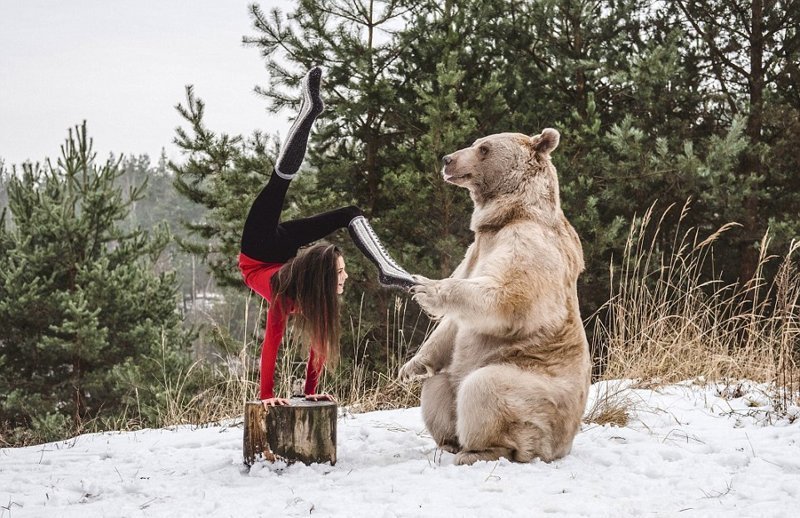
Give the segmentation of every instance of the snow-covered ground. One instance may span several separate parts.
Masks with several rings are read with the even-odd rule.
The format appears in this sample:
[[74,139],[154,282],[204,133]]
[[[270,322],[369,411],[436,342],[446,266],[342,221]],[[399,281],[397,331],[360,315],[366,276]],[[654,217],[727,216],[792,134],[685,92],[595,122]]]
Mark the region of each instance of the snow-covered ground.
[[629,392],[638,411],[627,427],[585,425],[568,457],[552,463],[514,464],[505,460],[465,466],[453,466],[454,455],[437,451],[422,422],[419,408],[358,414],[343,413],[338,424],[338,461],[336,465],[290,465],[257,463],[248,473],[241,465],[242,430],[240,425],[151,430],[83,435],[67,441],[24,448],[0,450],[0,517],[201,516],[227,517],[282,516],[397,517],[402,516],[450,517],[563,516],[728,516],[745,517],[800,516],[800,418],[793,422],[767,413],[767,401],[756,385],[720,398],[720,386],[681,385]]

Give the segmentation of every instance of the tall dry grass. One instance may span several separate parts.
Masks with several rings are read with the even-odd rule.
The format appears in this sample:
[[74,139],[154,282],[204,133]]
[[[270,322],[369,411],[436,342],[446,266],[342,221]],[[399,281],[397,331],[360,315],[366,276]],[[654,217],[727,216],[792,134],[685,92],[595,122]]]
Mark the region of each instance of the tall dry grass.
[[[411,344],[405,330],[411,328],[410,336],[415,336],[420,325],[426,324],[425,337],[432,331],[432,323],[423,317],[421,310],[414,305],[409,304],[409,297],[394,296],[393,304],[386,310],[385,323],[386,334],[380,342],[371,340],[362,325],[363,321],[361,317],[364,301],[362,296],[358,314],[350,318],[351,334],[354,338],[352,345],[352,364],[342,364],[339,368],[323,377],[322,387],[329,390],[354,411],[367,411],[410,407],[419,405],[420,386],[416,384],[409,385],[400,383],[396,380],[396,375],[401,365],[410,355]],[[378,370],[374,370],[374,363],[369,360],[370,355],[382,357]]]
[[[412,337],[424,320],[418,308],[410,305],[407,297],[395,296],[393,306],[387,310],[385,326],[387,332],[381,341],[375,340],[365,327],[362,315],[365,301],[362,297],[357,314],[349,316],[352,341],[342,345],[352,349],[343,355],[338,368],[324,370],[318,391],[332,394],[339,403],[356,412],[415,406],[419,404],[419,385],[403,385],[396,381],[395,375],[408,353],[411,345],[404,331],[411,323]],[[168,396],[159,419],[161,425],[214,423],[241,416],[245,402],[258,399],[259,360],[263,333],[263,322],[260,316],[267,309],[263,300],[256,313],[245,304],[244,326],[246,331],[236,353],[227,355],[214,362],[197,361],[186,373],[164,373],[164,387]],[[301,337],[290,319],[275,369],[275,394],[285,397],[301,391],[307,363],[307,352],[302,346]],[[205,376],[202,390],[191,392],[189,380],[196,375]],[[374,357],[382,358],[382,362],[372,361]]]
[[[797,361],[800,350],[800,276],[795,265],[799,242],[793,242],[782,259],[768,254],[770,239],[768,233],[761,241],[758,269],[752,279],[734,283],[723,283],[721,272],[714,270],[714,248],[723,234],[733,230],[737,225],[729,223],[706,237],[696,228],[683,228],[689,208],[689,201],[681,209],[678,224],[670,237],[661,235],[665,220],[675,208],[671,206],[656,220],[652,207],[632,224],[619,267],[611,266],[610,298],[603,308],[608,317],[598,322],[593,340],[595,346],[603,349],[602,379],[635,379],[641,384],[663,384],[702,377],[707,380],[744,379],[775,384],[776,406],[784,410],[796,396],[800,383]],[[777,263],[777,274],[768,279],[766,271]]]

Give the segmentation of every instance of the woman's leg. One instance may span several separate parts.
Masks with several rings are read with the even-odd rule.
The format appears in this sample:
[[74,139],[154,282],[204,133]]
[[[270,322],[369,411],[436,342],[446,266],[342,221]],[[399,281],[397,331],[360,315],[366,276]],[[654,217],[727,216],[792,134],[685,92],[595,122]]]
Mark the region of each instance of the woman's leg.
[[285,254],[280,250],[273,249],[276,245],[281,248],[281,234],[278,223],[284,200],[290,181],[280,177],[273,171],[269,181],[256,198],[251,207],[244,224],[241,241],[241,252],[252,258],[266,262],[285,262],[286,258],[280,258]]
[[390,255],[383,245],[367,219],[362,216],[358,216],[349,223],[348,228],[352,240],[363,254],[378,267],[380,283],[385,286],[392,286],[407,289],[417,284],[412,275],[402,268]]
[[299,248],[324,237],[341,228],[348,228],[351,236],[358,247],[379,269],[379,280],[383,285],[407,288],[414,284],[413,278],[389,256],[372,228],[356,206],[345,207],[307,218],[279,223],[280,215],[289,183],[299,169],[306,151],[309,134],[314,121],[324,108],[320,93],[321,70],[316,66],[304,78],[302,87],[303,97],[300,114],[289,131],[287,139],[276,162],[276,166],[267,184],[255,200],[245,221],[240,250],[249,257],[266,262],[285,262],[296,255]]
[[284,262],[295,255],[297,249],[291,239],[287,239],[287,231],[278,224],[286,193],[290,182],[299,169],[306,151],[309,135],[314,121],[324,108],[320,93],[321,70],[316,67],[309,71],[302,82],[303,97],[300,112],[290,130],[279,155],[273,172],[267,184],[253,203],[246,219],[241,239],[241,251],[252,258],[268,262]]
[[297,249],[327,236],[339,229],[347,228],[351,221],[355,218],[362,215],[362,211],[357,206],[350,206],[340,208],[306,218],[298,219],[284,222],[279,225]]
[[320,67],[314,67],[307,74],[302,82],[302,87],[303,96],[300,113],[289,131],[285,142],[281,149],[279,156],[276,162],[275,171],[281,178],[291,180],[297,172],[304,158],[312,125],[317,117],[324,109],[324,104],[320,95],[321,71]]
[[267,262],[284,262],[295,256],[299,248],[325,237],[342,228],[347,228],[354,242],[364,255],[378,267],[380,281],[382,285],[409,288],[415,284],[412,276],[395,262],[386,250],[375,232],[358,207],[348,206],[306,218],[288,221],[279,224],[274,237],[262,241],[260,250],[243,251],[247,256]]
[[300,248],[329,235],[338,229],[347,228],[350,221],[361,214],[361,210],[354,206],[348,206],[310,217],[279,223],[272,235],[266,236],[259,235],[259,239],[249,242],[243,239],[242,252],[251,258],[266,262],[285,262],[295,256]]

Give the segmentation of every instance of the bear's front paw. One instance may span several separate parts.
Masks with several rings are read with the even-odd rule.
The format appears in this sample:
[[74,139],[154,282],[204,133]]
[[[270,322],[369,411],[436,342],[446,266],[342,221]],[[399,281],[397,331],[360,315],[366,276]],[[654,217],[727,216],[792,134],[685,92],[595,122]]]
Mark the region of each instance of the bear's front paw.
[[398,374],[398,380],[403,383],[407,383],[415,379],[424,379],[432,376],[433,372],[432,368],[426,365],[421,361],[415,357],[414,357],[400,368]]
[[433,318],[440,318],[444,316],[443,303],[440,286],[440,281],[432,280],[422,276],[414,275],[414,280],[417,284],[411,288],[412,299],[419,304],[421,308]]

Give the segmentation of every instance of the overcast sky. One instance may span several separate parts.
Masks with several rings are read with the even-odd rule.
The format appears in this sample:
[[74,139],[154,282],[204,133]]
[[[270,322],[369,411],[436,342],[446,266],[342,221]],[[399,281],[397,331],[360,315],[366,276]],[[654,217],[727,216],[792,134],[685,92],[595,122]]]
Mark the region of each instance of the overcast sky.
[[[253,33],[247,7],[253,0],[113,0],[0,0],[0,157],[8,168],[25,160],[41,161],[46,157],[56,158],[68,129],[85,119],[99,157],[104,158],[110,153],[148,154],[155,163],[163,147],[171,159],[181,158],[172,142],[175,127],[183,123],[173,106],[185,99],[184,85],[194,84],[196,94],[206,102],[206,123],[213,130],[246,135],[257,129],[286,134],[288,113],[273,115],[266,112],[266,102],[253,92],[255,84],[268,85],[268,76],[258,49],[242,47],[241,37]],[[293,5],[289,0],[270,0],[258,2],[265,10]]]

